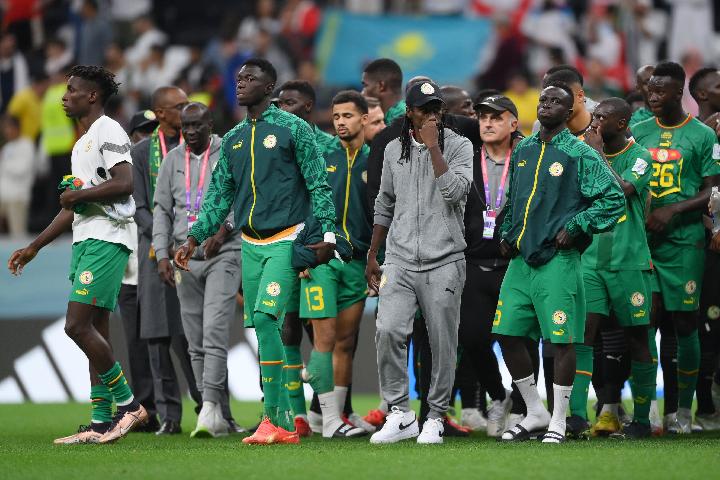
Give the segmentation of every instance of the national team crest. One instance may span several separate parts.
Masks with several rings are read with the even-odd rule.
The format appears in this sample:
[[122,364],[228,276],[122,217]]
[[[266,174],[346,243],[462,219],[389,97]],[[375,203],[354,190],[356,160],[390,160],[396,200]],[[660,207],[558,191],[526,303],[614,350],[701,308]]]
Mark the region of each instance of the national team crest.
[[643,305],[645,300],[644,295],[639,292],[636,292],[632,294],[631,299],[632,306],[639,307]]
[[567,320],[567,316],[565,312],[560,310],[553,312],[552,319],[553,323],[557,325],[563,325],[565,324]]
[[272,282],[267,285],[266,290],[267,294],[273,297],[274,297],[278,296],[281,292],[281,288],[278,282]]
[[708,308],[707,313],[707,317],[712,320],[717,320],[720,316],[720,307],[716,305],[712,305]]
[[562,164],[558,163],[560,162],[554,162],[549,168],[549,172],[551,175],[556,177],[562,175],[564,169],[563,168]]
[[691,280],[687,282],[685,286],[685,290],[688,295],[691,295],[695,293],[697,288],[697,283],[693,280]]
[[264,138],[263,143],[264,147],[270,149],[274,148],[275,147],[277,143],[277,139],[275,135],[271,134],[270,134]]
[[85,147],[85,152],[89,152],[92,147],[92,141],[90,138],[87,143]]
[[431,95],[435,93],[435,89],[434,88],[431,84],[426,82],[421,85],[420,89],[423,94],[427,95]]
[[94,277],[91,271],[83,271],[78,277],[81,284],[88,285],[92,283]]

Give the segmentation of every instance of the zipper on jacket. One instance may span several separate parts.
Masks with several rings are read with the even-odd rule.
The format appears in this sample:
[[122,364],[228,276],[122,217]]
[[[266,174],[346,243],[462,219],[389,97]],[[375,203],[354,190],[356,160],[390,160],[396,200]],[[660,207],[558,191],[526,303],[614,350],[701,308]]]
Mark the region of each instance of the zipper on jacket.
[[346,185],[345,200],[342,224],[344,232],[348,241],[352,245],[351,238],[347,226],[347,217],[349,206],[349,199],[351,184],[351,179],[352,169],[358,153],[361,149],[357,149],[351,159],[350,154],[348,146],[346,149],[347,175],[346,180]]
[[[416,254],[417,260],[420,266],[422,266],[422,260],[420,256],[419,248],[421,231],[420,228],[420,209],[421,203],[420,198],[421,194],[420,189],[420,178],[422,173],[420,165],[421,165],[420,156],[420,151],[421,150],[417,149],[416,166],[417,167],[416,172],[417,211],[416,218],[417,231],[416,240]],[[411,163],[411,168],[413,166]],[[412,157],[412,154],[409,156]]]
[[536,192],[538,180],[539,173],[542,162],[544,155],[546,144],[545,142],[542,142],[541,150],[534,176],[533,186],[529,197],[526,205],[523,220],[523,226],[517,240],[516,245],[517,249],[520,250],[520,243],[523,236],[525,232],[527,224],[527,219],[531,202]]
[[255,154],[254,150],[255,138],[256,120],[252,119],[251,140],[250,150],[251,158],[251,177],[250,177],[253,196],[253,201],[249,215],[248,220],[248,224],[250,228],[256,236],[257,239],[261,239],[261,237],[254,228],[252,222],[252,218],[257,199],[256,188],[254,176],[255,172]]

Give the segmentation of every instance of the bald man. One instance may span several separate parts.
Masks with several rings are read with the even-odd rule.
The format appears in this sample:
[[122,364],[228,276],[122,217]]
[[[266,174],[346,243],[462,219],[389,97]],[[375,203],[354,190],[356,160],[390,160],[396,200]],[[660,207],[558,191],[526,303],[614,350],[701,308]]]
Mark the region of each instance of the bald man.
[[[220,156],[221,138],[212,133],[212,120],[207,107],[199,103],[189,103],[181,112],[181,131],[186,142],[169,151],[160,168],[154,197],[153,224],[153,239],[160,277],[167,285],[175,285],[179,298],[183,328],[187,339],[194,376],[203,401],[195,430],[191,433],[191,437],[209,436],[216,437],[230,433],[230,425],[225,419],[231,417],[225,389],[229,332],[236,310],[235,295],[240,285],[240,258],[241,238],[234,226],[230,214],[214,236],[210,237],[189,262],[189,271],[175,270],[170,262],[171,252],[187,238],[188,229],[196,219],[210,183],[211,174]],[[190,184],[189,195],[187,189],[188,179]]]
[[475,111],[473,108],[473,102],[469,93],[465,90],[459,87],[450,85],[442,86],[440,90],[446,105],[446,113],[473,118],[477,118]]
[[644,65],[637,70],[636,75],[636,90],[642,95],[644,102],[644,106],[633,112],[632,116],[629,123],[629,127],[632,127],[637,124],[654,116],[649,107],[648,98],[648,89],[647,84],[654,71],[654,65]]

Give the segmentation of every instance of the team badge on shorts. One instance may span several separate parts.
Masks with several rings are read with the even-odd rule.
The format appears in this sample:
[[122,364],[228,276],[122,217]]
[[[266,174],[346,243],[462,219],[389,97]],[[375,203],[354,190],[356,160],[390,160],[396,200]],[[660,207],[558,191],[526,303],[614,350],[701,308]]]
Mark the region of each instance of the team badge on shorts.
[[565,324],[567,320],[567,316],[565,312],[560,310],[553,312],[552,319],[553,323],[557,325],[561,325]]
[[639,292],[636,292],[632,294],[631,299],[632,306],[639,307],[643,305],[645,300],[644,295]]
[[693,295],[696,291],[697,285],[695,281],[691,280],[686,283],[685,288],[685,292],[689,295]]
[[275,135],[271,134],[270,134],[264,138],[263,143],[264,147],[268,149],[271,149],[276,146],[277,142],[277,139]]
[[712,305],[708,308],[707,313],[707,317],[712,320],[717,320],[720,316],[720,307],[716,305]]
[[93,276],[92,272],[88,271],[83,271],[78,277],[81,284],[88,285],[92,283],[94,277]]
[[281,291],[281,288],[278,282],[272,282],[267,285],[266,290],[267,294],[273,297],[275,297],[279,295]]
[[554,162],[549,168],[549,172],[551,175],[556,177],[562,175],[564,169],[563,168],[562,164],[558,162]]

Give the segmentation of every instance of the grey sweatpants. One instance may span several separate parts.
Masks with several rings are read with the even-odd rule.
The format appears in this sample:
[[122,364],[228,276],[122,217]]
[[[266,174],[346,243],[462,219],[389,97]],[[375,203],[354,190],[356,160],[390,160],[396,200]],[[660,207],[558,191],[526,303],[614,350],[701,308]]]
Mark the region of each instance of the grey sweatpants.
[[216,402],[222,405],[227,403],[225,388],[227,369],[227,357],[230,325],[235,318],[237,293],[241,282],[240,251],[229,250],[221,253],[209,260],[189,260],[189,271],[181,271],[181,278],[177,285],[178,296],[180,301],[182,322],[189,347],[189,353],[196,382],[204,401]]
[[380,286],[376,334],[377,360],[382,398],[391,406],[398,406],[405,411],[409,410],[408,356],[407,347],[408,338],[412,332],[413,320],[419,307],[426,323],[432,356],[431,381],[427,399],[430,409],[428,418],[442,418],[446,413],[453,384],[456,366],[461,297],[466,275],[466,260],[462,259],[427,271],[415,272],[390,264],[385,264]]

